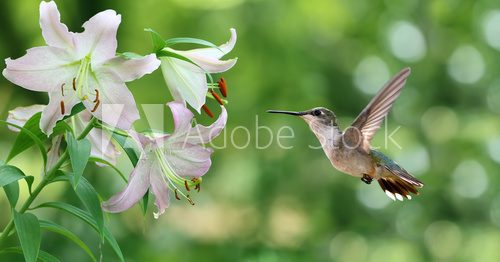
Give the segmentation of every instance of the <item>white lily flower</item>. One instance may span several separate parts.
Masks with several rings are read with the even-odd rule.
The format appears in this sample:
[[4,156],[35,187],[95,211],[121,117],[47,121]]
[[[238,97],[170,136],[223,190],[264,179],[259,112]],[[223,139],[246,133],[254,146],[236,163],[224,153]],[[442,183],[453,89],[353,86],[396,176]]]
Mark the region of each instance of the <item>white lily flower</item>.
[[45,134],[50,135],[57,121],[70,114],[73,107],[81,101],[91,114],[107,123],[115,124],[122,129],[130,129],[133,122],[140,117],[132,94],[126,86],[124,82],[132,81],[159,68],[160,62],[155,55],[149,55],[141,58],[127,59],[116,55],[117,44],[116,35],[118,27],[121,21],[121,16],[111,9],[98,13],[83,24],[84,32],[80,33],[69,32],[65,24],[60,22],[60,14],[55,3],[41,1],[40,6],[40,23],[43,37],[47,45],[28,49],[26,55],[14,60],[9,58],[5,60],[7,67],[2,71],[5,78],[20,86],[33,91],[48,92],[49,96],[49,103],[42,113],[40,127]]
[[187,103],[199,112],[201,108],[205,103],[208,86],[206,76],[207,73],[219,73],[227,71],[236,64],[237,58],[226,60],[219,60],[233,49],[237,39],[236,29],[230,28],[231,36],[228,42],[218,47],[201,48],[185,51],[176,50],[171,48],[166,48],[165,50],[179,55],[185,57],[193,62],[192,63],[173,57],[166,56],[160,57],[162,73],[172,95],[176,101]]

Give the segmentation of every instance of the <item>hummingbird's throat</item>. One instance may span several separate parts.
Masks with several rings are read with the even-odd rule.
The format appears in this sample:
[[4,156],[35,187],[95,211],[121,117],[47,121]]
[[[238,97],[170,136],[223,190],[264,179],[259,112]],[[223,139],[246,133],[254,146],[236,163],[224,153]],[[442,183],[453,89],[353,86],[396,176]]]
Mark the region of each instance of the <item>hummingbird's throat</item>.
[[61,94],[63,98],[60,103],[61,110],[61,114],[65,115],[66,111],[64,100],[64,97],[68,95],[76,95],[78,99],[83,102],[87,101],[89,103],[93,105],[91,112],[95,112],[101,104],[99,89],[97,88],[93,88],[89,83],[89,78],[93,76],[93,72],[92,72],[90,55],[86,55],[80,62],[80,65],[77,72],[76,76],[72,80],[70,85],[66,85],[66,83],[62,83],[60,87]]

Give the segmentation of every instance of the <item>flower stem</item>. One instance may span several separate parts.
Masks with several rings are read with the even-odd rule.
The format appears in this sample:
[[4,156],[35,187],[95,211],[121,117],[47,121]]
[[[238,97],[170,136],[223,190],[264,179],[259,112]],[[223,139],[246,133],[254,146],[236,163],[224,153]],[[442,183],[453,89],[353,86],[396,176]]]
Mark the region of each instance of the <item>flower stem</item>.
[[[29,208],[32,203],[40,193],[44,187],[50,183],[56,174],[59,169],[69,157],[67,149],[60,157],[53,167],[44,175],[41,181],[34,190],[23,205],[17,212],[20,213],[24,213]],[[12,218],[3,231],[0,235],[0,248],[7,238],[14,227],[14,222]],[[78,140],[82,139],[91,131],[95,124],[96,120],[95,118],[92,118],[89,123],[79,136]]]

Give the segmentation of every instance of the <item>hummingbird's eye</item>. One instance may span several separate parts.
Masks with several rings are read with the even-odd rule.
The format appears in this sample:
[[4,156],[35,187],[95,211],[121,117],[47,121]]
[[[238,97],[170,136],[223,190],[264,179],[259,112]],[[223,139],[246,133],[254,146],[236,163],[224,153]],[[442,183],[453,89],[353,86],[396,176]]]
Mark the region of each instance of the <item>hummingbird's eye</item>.
[[318,116],[322,114],[321,110],[314,110],[313,113],[314,116]]

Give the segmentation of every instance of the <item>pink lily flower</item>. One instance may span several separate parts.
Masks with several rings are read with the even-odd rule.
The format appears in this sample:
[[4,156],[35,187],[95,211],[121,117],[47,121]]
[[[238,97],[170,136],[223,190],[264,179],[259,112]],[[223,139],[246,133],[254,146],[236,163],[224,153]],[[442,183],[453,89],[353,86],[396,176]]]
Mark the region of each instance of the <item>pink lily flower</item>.
[[209,169],[211,165],[210,157],[213,150],[202,146],[219,135],[225,126],[227,119],[227,112],[222,105],[221,113],[217,120],[210,126],[197,125],[193,127],[191,123],[193,116],[192,112],[187,109],[183,103],[177,102],[171,102],[167,104],[172,111],[175,128],[173,134],[160,134],[144,135],[131,131],[130,134],[139,145],[142,150],[140,158],[129,179],[128,184],[124,190],[118,193],[102,204],[103,209],[108,212],[121,212],[131,207],[140,200],[149,188],[155,197],[155,204],[159,210],[153,214],[155,218],[159,217],[169,205],[169,191],[173,192],[178,201],[182,197],[194,204],[189,195],[190,191],[200,189],[201,178]]
[[138,58],[129,59],[122,56],[116,56],[117,43],[116,35],[122,17],[112,10],[108,10],[98,13],[83,24],[85,30],[81,33],[69,32],[67,26],[60,22],[60,14],[55,3],[41,1],[40,6],[40,23],[43,37],[47,45],[28,49],[26,55],[14,60],[9,58],[5,60],[7,67],[2,71],[5,78],[20,86],[33,91],[48,92],[49,96],[49,102],[42,112],[40,127],[45,134],[50,135],[57,121],[70,114],[73,106],[82,102],[90,113],[102,121],[126,130],[130,129],[133,122],[140,117],[132,94],[124,83],[141,77],[154,71],[159,67],[160,61],[153,54]]

